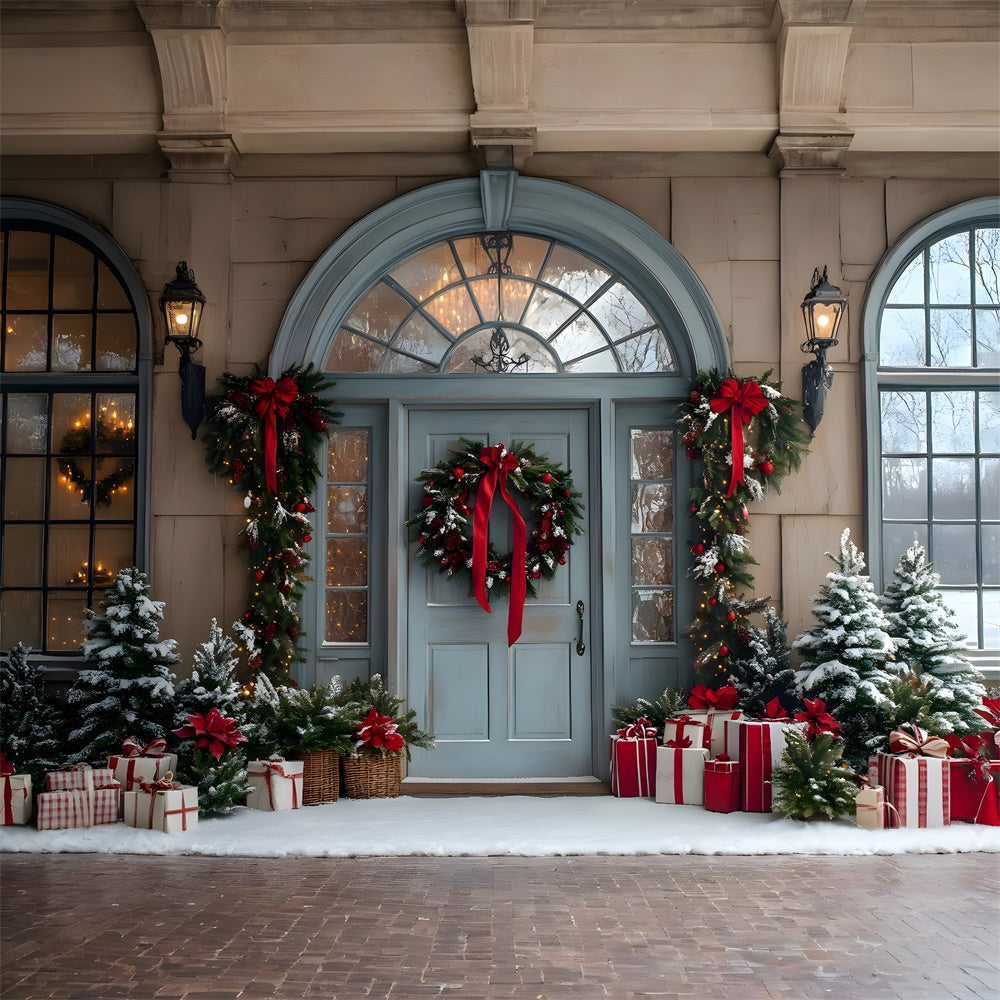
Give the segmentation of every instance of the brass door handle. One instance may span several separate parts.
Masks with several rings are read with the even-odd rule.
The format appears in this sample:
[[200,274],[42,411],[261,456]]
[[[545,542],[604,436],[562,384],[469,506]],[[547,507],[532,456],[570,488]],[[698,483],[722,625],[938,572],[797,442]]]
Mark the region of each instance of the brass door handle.
[[579,620],[579,634],[576,646],[576,651],[579,656],[583,656],[586,650],[586,646],[583,639],[584,625],[584,618],[585,606],[583,601],[579,600],[576,605],[576,610]]

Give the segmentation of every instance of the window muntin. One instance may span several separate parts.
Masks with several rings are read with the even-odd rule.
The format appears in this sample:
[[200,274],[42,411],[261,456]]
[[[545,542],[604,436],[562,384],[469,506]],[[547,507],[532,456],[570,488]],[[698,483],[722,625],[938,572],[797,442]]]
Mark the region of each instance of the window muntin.
[[901,554],[915,539],[923,544],[941,579],[941,592],[955,612],[970,648],[1000,649],[1000,394],[1000,379],[985,378],[983,370],[1000,368],[1000,227],[974,224],[927,238],[899,269],[887,293],[879,318],[879,388],[882,556],[883,580],[889,577]]
[[497,251],[493,234],[452,239],[432,245],[393,267],[358,299],[333,340],[324,367],[341,373],[460,374],[499,370],[492,365],[491,337],[500,330],[505,340],[505,356],[520,363],[505,369],[519,373],[658,373],[676,371],[675,357],[668,337],[645,304],[619,277],[590,257],[556,241],[516,233]]
[[[0,368],[4,372],[0,452],[3,468],[0,562],[0,615],[6,645],[20,641],[43,653],[78,653],[85,607],[92,607],[118,570],[136,562],[137,543],[138,405],[138,320],[125,287],[106,262],[82,236],[21,222],[4,227],[0,241],[2,273]],[[76,376],[83,380],[71,386],[66,379]]]

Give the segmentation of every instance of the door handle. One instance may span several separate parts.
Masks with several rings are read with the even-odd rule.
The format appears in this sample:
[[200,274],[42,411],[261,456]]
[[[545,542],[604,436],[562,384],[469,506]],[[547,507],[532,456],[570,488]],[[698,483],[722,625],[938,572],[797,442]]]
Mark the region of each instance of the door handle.
[[582,600],[578,600],[576,607],[576,611],[579,621],[579,633],[576,645],[576,651],[579,656],[583,656],[586,650],[586,646],[583,639],[584,625],[584,619],[585,605]]

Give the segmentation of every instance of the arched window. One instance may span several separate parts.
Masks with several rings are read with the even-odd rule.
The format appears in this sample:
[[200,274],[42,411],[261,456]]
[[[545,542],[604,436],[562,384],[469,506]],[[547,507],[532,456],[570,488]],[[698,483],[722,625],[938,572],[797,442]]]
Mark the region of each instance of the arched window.
[[146,560],[145,466],[148,451],[149,319],[142,286],[125,256],[108,235],[88,221],[57,207],[22,199],[4,199],[0,255],[2,259],[2,430],[0,450],[3,465],[0,606],[5,649],[19,641],[44,654],[78,654],[84,609],[93,605],[119,569]]
[[871,283],[865,317],[870,356],[878,365],[869,371],[869,408],[877,423],[870,478],[871,549],[880,556],[882,586],[888,582],[900,555],[915,539],[921,541],[941,578],[942,594],[955,612],[971,649],[1000,651],[1000,312],[1000,201],[986,198],[935,216],[908,233],[883,261]]

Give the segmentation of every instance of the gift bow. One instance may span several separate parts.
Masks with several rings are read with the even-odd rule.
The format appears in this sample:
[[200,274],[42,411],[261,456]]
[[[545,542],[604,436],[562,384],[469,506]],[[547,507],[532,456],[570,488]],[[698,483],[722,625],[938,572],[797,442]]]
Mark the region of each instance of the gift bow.
[[667,740],[663,745],[666,747],[677,749],[684,749],[692,747],[692,742],[690,738],[686,737],[681,740],[673,740],[675,739]]
[[269,377],[254,379],[249,386],[250,392],[257,397],[254,407],[254,413],[263,421],[264,443],[264,461],[267,490],[273,494],[277,493],[276,469],[277,465],[277,421],[286,417],[290,410],[290,405],[299,395],[298,387],[293,378],[287,375],[275,382]]
[[808,723],[807,739],[811,741],[821,733],[828,732],[835,738],[839,738],[842,731],[842,727],[827,710],[825,703],[818,697],[813,701],[803,698],[804,710],[795,714],[794,720]]
[[973,774],[978,781],[992,781],[992,775],[989,768],[989,759],[981,752],[986,740],[981,734],[972,734],[964,738],[951,732],[946,738],[952,756],[962,760],[963,765]]
[[947,758],[950,748],[947,739],[930,735],[926,732],[913,724],[908,724],[909,732],[899,729],[893,731],[889,738],[889,746],[892,753],[899,755]]
[[710,710],[714,709],[726,711],[734,708],[738,699],[738,694],[735,687],[730,685],[714,689],[710,688],[703,684],[693,686],[688,698],[688,706],[693,709],[704,710]]
[[485,470],[479,484],[473,519],[473,550],[472,571],[474,594],[478,603],[488,613],[492,613],[487,596],[486,578],[489,520],[494,495],[497,488],[511,510],[513,533],[513,546],[510,575],[510,597],[507,634],[510,647],[521,635],[526,589],[526,552],[527,534],[525,522],[507,488],[507,476],[519,468],[519,460],[512,452],[508,452],[502,444],[481,449],[479,458]]
[[721,414],[730,409],[732,460],[732,475],[726,496],[731,498],[737,485],[744,482],[744,448],[743,425],[751,422],[752,418],[766,408],[767,402],[758,383],[750,381],[740,384],[734,379],[726,379],[719,388],[719,396],[710,400],[709,404],[713,412]]
[[618,730],[618,738],[628,740],[636,740],[655,737],[657,733],[657,729],[650,724],[648,719],[643,717],[623,728]]
[[972,710],[986,721],[988,725],[994,728],[1000,728],[1000,697],[996,698],[990,698],[984,695],[982,707],[978,707]]
[[164,756],[167,750],[167,741],[161,737],[155,738],[143,747],[136,736],[130,736],[122,744],[123,752],[122,756],[130,758],[137,757],[149,757],[158,758]]
[[173,782],[173,771],[167,771],[162,777],[153,781],[140,780],[139,785],[143,792],[155,795],[157,792],[178,789],[183,787],[180,783]]
[[14,764],[10,761],[8,761],[4,754],[0,751],[0,776],[7,776],[15,774],[15,769]]
[[730,756],[726,753],[722,753],[717,755],[714,759],[715,762],[730,762],[731,760]]
[[774,721],[783,720],[787,720],[789,716],[777,697],[774,697],[766,706],[766,714],[763,718]]

